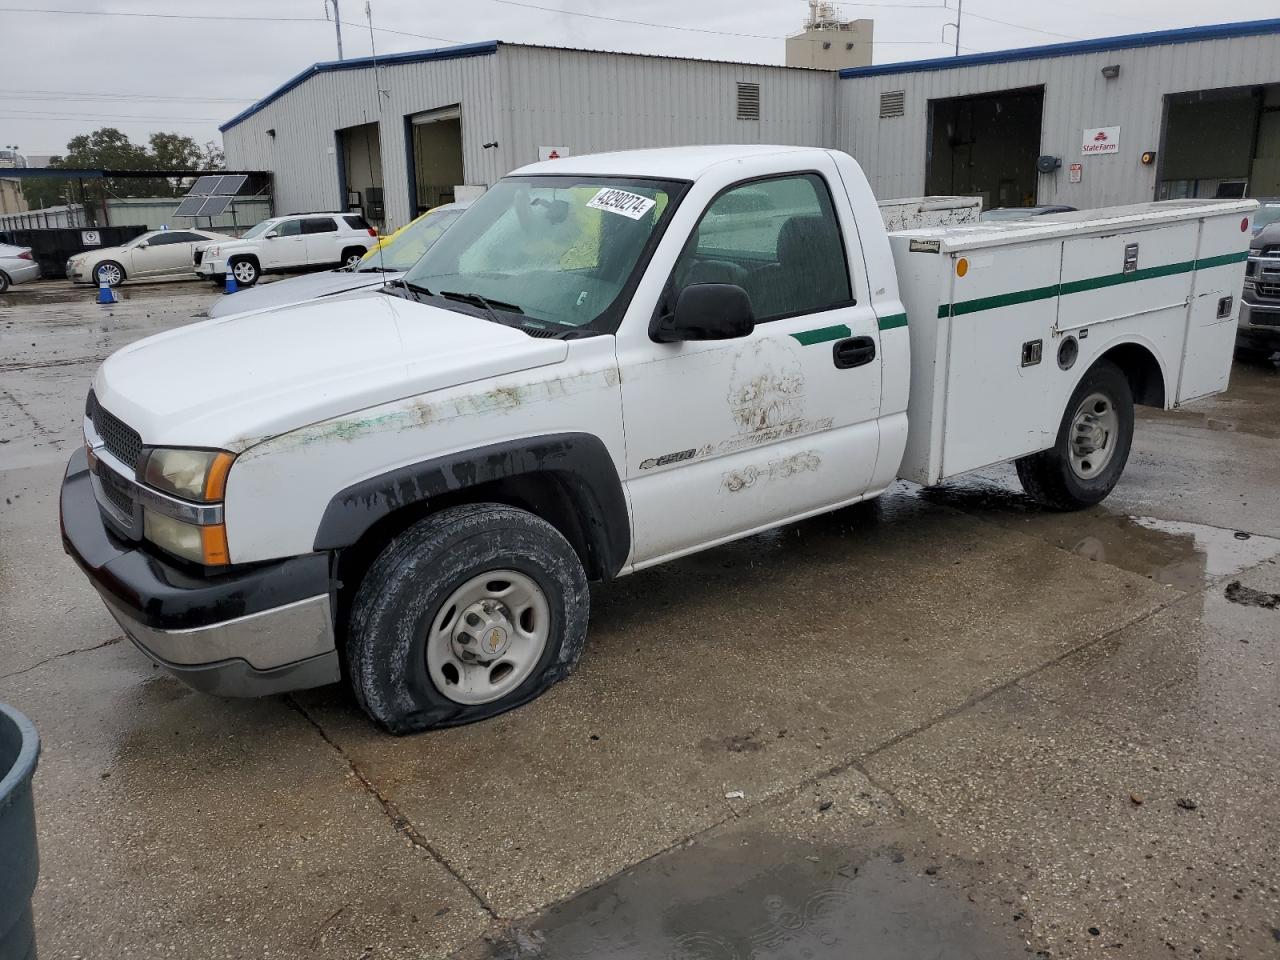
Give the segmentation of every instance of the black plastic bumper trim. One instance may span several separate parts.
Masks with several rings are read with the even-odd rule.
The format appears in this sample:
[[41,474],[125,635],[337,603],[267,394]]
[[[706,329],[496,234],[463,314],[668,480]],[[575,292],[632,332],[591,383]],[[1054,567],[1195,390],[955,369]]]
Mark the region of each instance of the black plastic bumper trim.
[[60,505],[61,532],[64,548],[101,592],[108,594],[146,626],[167,630],[198,628],[271,609],[330,592],[329,556],[325,553],[315,553],[206,576],[188,572],[114,535],[106,526],[93,493],[86,453],[81,448],[71,458],[62,482]]

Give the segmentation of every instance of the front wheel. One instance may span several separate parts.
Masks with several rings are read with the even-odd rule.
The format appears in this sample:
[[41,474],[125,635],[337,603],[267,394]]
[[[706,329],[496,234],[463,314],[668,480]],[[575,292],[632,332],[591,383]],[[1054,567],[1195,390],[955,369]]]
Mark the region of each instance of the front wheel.
[[0,271],[0,295],[8,291],[11,282],[9,276],[4,271]]
[[258,281],[260,273],[257,263],[250,259],[240,259],[231,262],[229,266],[230,273],[235,279],[238,286],[252,286]]
[[117,262],[108,260],[100,263],[94,272],[95,281],[100,285],[104,284],[112,288],[117,287],[125,278],[124,270]]
[[1131,389],[1127,379],[1117,366],[1101,360],[1086,373],[1071,396],[1063,416],[1054,447],[1016,461],[1018,477],[1025,492],[1043,505],[1056,510],[1074,510],[1093,505],[1105,499],[1117,483],[1127,462],[1134,428],[1134,408]]
[[532,700],[574,669],[585,642],[590,600],[584,570],[573,548],[553,526],[530,513],[498,504],[473,504],[447,509],[419,521],[393,540],[375,560],[361,582],[352,605],[346,648],[348,670],[357,701],[376,722],[395,734],[468,723],[493,716]]

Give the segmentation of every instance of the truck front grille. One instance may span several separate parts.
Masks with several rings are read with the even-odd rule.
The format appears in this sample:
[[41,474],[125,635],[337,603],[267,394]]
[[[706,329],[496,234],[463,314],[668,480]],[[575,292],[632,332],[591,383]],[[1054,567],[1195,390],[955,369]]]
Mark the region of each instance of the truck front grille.
[[1280,279],[1272,282],[1265,282],[1261,281],[1257,282],[1255,287],[1256,293],[1259,298],[1272,299],[1280,299]]
[[113,473],[109,469],[103,468],[98,471],[101,489],[107,500],[125,517],[132,517],[134,509],[134,501],[127,488],[116,480]]
[[136,468],[142,451],[142,442],[139,433],[99,405],[95,397],[91,392],[88,403],[88,412],[95,429],[108,452],[130,467]]

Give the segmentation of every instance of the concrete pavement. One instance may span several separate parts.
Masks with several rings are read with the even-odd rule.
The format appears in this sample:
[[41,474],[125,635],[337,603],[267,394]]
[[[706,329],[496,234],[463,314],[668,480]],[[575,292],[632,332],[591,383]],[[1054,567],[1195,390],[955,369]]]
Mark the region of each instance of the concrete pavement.
[[726,957],[1276,956],[1280,913],[1274,784],[1280,771],[1280,611],[1227,599],[1227,584],[1280,592],[1279,379],[1270,369],[1237,366],[1229,394],[1171,413],[1142,411],[1128,473],[1107,503],[1078,515],[1043,514],[1021,497],[1007,468],[933,491],[902,484],[881,502],[809,521],[637,574],[593,591],[592,629],[580,671],[537,702],[485,724],[397,740],[379,733],[340,687],[251,702],[196,695],[157,671],[126,642],[57,543],[56,490],[64,462],[79,441],[79,413],[98,359],[137,337],[186,322],[214,296],[203,283],[127,288],[121,305],[99,308],[88,291],[17,291],[0,299],[0,693],[35,720],[45,744],[36,786],[43,869],[35,907],[43,956]]

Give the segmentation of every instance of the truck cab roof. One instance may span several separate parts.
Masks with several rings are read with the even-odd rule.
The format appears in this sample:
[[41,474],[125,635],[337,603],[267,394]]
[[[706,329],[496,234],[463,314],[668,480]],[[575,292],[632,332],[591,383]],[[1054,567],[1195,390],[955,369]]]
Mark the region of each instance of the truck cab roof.
[[[695,180],[716,164],[768,156],[807,154],[828,156],[830,151],[820,148],[779,145],[758,145],[728,144],[657,148],[571,156],[530,164],[513,171],[512,175],[522,176],[563,174],[642,177],[656,179]],[[804,161],[797,158],[798,169]]]

